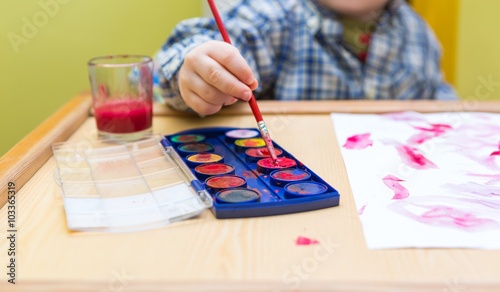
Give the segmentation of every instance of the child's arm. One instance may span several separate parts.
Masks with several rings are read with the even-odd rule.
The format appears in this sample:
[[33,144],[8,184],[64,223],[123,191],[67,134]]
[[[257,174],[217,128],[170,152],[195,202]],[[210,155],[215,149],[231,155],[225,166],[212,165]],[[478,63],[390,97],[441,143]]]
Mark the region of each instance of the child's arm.
[[458,98],[457,94],[454,89],[450,85],[445,82],[441,82],[438,86],[436,91],[435,96],[437,100],[457,100]]

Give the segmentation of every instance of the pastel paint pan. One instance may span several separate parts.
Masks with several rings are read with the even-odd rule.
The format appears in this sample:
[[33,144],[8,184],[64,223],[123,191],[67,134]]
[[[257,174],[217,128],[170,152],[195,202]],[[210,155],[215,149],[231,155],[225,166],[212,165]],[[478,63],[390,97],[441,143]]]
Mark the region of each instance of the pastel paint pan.
[[239,139],[256,138],[260,136],[260,134],[257,130],[249,129],[235,129],[237,130],[232,130],[225,133],[225,138],[227,142],[232,143],[237,140]]
[[247,184],[246,180],[242,177],[235,175],[222,175],[220,176],[216,176],[208,178],[205,182],[206,187],[211,191],[215,193],[222,190],[232,188],[242,187],[246,187],[248,185]]
[[205,164],[199,165],[194,169],[196,175],[199,179],[204,181],[208,178],[213,176],[226,175],[230,175],[235,173],[235,168],[231,165],[223,163],[209,163]]
[[284,188],[285,192],[285,198],[303,198],[305,197],[319,195],[324,193],[328,190],[327,186],[321,183],[317,182],[296,182],[287,184]]
[[261,148],[266,146],[265,141],[261,138],[250,138],[246,139],[239,139],[234,141],[235,148],[237,152],[244,153],[247,149],[256,148]]
[[202,164],[210,163],[223,162],[223,156],[219,154],[215,153],[198,153],[196,154],[192,154],[187,156],[186,159],[187,165],[192,168],[194,168]]
[[170,138],[171,143],[177,146],[188,143],[194,143],[201,142],[205,140],[205,135],[197,134],[182,134],[178,135],[175,135],[171,137]]
[[[251,148],[246,150],[245,153],[245,158],[247,162],[254,163],[263,158],[267,158],[271,156],[268,149],[266,147],[263,147],[259,148]],[[276,156],[278,156],[282,155],[283,151],[281,149],[275,148],[275,152]]]
[[260,198],[260,194],[256,191],[251,189],[245,188],[233,188],[220,191],[216,194],[216,201],[220,203],[227,204],[247,203],[251,203],[258,202]]
[[292,159],[284,157],[278,157],[276,163],[274,162],[272,158],[266,158],[260,159],[257,163],[257,171],[262,173],[267,174],[271,173],[272,171],[285,169],[292,168],[296,167],[297,165],[296,161]]
[[177,151],[180,155],[184,157],[190,155],[190,154],[201,153],[213,152],[214,151],[214,147],[210,144],[206,143],[186,143],[188,144],[183,144],[177,147]]
[[296,168],[292,169],[278,170],[271,172],[270,177],[270,183],[275,186],[283,187],[289,183],[294,182],[306,181],[310,179],[312,175],[308,172],[302,169]]

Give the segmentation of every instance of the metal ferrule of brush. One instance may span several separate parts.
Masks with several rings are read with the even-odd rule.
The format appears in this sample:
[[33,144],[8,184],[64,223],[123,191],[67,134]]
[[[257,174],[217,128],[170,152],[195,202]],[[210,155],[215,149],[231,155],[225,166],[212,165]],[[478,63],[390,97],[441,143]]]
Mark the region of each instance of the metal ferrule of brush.
[[267,129],[266,125],[264,121],[261,121],[257,123],[259,131],[260,131],[261,135],[263,138],[268,137],[269,137],[269,133]]
[[266,125],[264,121],[261,121],[257,123],[257,124],[262,137],[266,143],[266,145],[269,151],[271,156],[273,159],[274,160],[276,159],[276,155],[275,153],[274,146],[270,137],[270,135],[267,129]]

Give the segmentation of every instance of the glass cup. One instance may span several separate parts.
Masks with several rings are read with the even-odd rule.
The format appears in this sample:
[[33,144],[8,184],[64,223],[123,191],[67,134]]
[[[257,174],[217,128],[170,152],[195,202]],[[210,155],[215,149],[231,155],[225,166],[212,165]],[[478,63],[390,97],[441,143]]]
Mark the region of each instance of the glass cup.
[[99,138],[125,142],[139,140],[152,134],[153,76],[153,61],[149,56],[133,55],[110,55],[91,59],[88,63],[89,76],[93,98],[93,107]]

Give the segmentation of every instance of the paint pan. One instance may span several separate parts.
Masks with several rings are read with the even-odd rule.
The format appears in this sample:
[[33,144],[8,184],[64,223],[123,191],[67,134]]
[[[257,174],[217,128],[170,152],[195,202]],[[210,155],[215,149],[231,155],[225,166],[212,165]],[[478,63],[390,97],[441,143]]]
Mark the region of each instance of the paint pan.
[[170,138],[171,143],[176,146],[183,144],[190,143],[194,143],[201,142],[205,140],[205,135],[197,134],[183,134],[181,135],[175,135],[171,137]]
[[233,142],[239,139],[256,138],[260,136],[260,134],[257,130],[247,129],[235,129],[237,130],[232,130],[225,133],[225,138],[228,143],[235,143]]
[[187,164],[192,168],[194,168],[199,165],[209,163],[223,162],[223,156],[219,154],[215,153],[198,153],[196,154],[192,154],[187,156],[186,159]]
[[270,182],[272,185],[282,187],[289,183],[294,182],[306,181],[310,179],[312,175],[308,172],[302,169],[296,168],[292,169],[278,170],[271,172],[270,177]]
[[256,191],[251,189],[245,188],[231,188],[233,189],[228,189],[220,191],[216,194],[216,198],[217,202],[222,203],[228,203],[232,204],[237,203],[249,203],[258,202],[260,198],[260,194]]
[[315,182],[295,182],[287,184],[284,188],[285,192],[285,198],[303,198],[316,195],[322,194],[329,190],[327,186],[321,183]]
[[221,163],[206,163],[208,164],[204,164],[197,166],[194,170],[196,175],[199,179],[204,181],[208,178],[213,176],[234,174],[235,170],[236,169],[232,166],[227,164]]
[[264,158],[258,161],[257,164],[257,171],[262,172],[260,173],[268,174],[272,172],[272,171],[285,169],[292,168],[296,167],[297,165],[296,161],[292,159],[284,157],[278,157],[278,158],[275,164],[272,158]]
[[[259,148],[255,148],[247,149],[245,152],[245,158],[247,162],[254,163],[263,158],[266,158],[271,157],[269,151],[266,147],[263,147]],[[275,148],[276,157],[282,155],[283,151],[281,149]]]
[[264,147],[266,146],[265,141],[261,138],[250,138],[248,139],[241,139],[235,140],[234,144],[235,146],[236,151],[240,153],[244,153],[247,149]]
[[240,187],[244,187],[248,186],[246,180],[242,177],[235,175],[222,175],[220,176],[216,176],[208,178],[205,182],[206,187],[212,192],[217,192],[226,189]]
[[210,144],[206,143],[186,143],[188,144],[183,144],[177,147],[177,151],[180,155],[184,157],[190,155],[190,154],[201,153],[212,152],[214,151],[214,147]]

